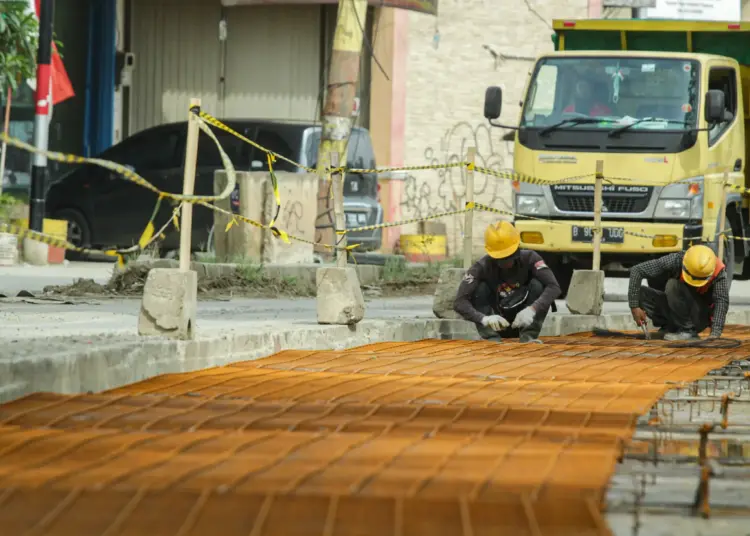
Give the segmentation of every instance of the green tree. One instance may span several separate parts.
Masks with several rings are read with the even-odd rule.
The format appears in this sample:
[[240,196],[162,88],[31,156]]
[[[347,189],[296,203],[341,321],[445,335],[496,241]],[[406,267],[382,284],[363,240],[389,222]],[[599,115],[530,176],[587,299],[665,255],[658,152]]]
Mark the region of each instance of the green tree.
[[22,80],[35,77],[36,57],[38,42],[38,22],[33,12],[28,9],[28,3],[22,0],[17,2],[13,1],[0,2],[0,89],[4,91],[9,87],[15,89]]

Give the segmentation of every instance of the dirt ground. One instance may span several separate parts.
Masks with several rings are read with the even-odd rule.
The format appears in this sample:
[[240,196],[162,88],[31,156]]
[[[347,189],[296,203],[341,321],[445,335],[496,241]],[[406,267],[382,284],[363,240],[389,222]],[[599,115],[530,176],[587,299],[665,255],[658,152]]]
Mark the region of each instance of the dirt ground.
[[[315,297],[315,289],[313,285],[309,285],[293,280],[276,279],[257,274],[248,274],[238,270],[233,276],[217,278],[201,277],[198,282],[198,299],[230,299],[234,297],[260,298],[293,297]],[[141,296],[149,270],[148,266],[135,266],[122,273],[115,275],[105,286],[90,279],[80,279],[71,285],[59,286],[46,286],[43,294],[52,296],[112,298],[133,297]],[[366,297],[396,297],[429,295],[434,293],[438,277],[417,277],[410,280],[382,281],[376,285],[363,286],[363,292]]]

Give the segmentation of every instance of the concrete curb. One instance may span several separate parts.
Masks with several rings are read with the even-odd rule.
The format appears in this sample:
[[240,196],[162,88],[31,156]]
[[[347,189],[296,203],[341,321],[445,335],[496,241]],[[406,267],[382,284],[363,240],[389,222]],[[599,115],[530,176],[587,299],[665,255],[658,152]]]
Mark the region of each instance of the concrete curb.
[[[200,338],[193,341],[176,341],[159,338],[139,338],[135,335],[37,339],[21,357],[0,359],[0,402],[11,400],[33,392],[77,393],[110,389],[162,374],[192,371],[265,357],[285,349],[343,349],[377,342],[431,339],[478,339],[474,325],[462,320],[431,319],[366,320],[354,326],[334,326],[304,325],[284,331],[272,330]],[[598,316],[581,316],[565,314],[553,314],[548,317],[542,332],[542,336],[562,336],[589,331],[596,327],[615,330],[634,330],[634,325],[630,314],[615,314]],[[727,324],[750,325],[750,311],[729,311]]]

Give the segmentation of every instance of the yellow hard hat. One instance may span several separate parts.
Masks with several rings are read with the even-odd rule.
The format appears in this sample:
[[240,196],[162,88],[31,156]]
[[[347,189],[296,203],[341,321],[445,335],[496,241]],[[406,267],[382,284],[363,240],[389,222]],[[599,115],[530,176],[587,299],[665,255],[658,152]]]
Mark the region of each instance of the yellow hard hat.
[[690,247],[684,255],[682,272],[684,281],[688,284],[694,287],[701,287],[706,285],[714,274],[717,263],[717,258],[712,249],[704,245],[696,245]]
[[508,257],[512,255],[518,250],[520,243],[520,235],[517,229],[508,221],[501,221],[489,226],[485,232],[485,249],[489,256],[496,259],[500,259]]

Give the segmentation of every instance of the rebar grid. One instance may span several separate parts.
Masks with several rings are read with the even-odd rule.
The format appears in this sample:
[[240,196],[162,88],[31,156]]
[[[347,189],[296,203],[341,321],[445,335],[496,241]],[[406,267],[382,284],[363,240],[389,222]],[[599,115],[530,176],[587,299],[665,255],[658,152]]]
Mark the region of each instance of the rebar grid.
[[[585,336],[562,338],[544,346],[480,341],[427,341],[370,345],[345,351],[286,351],[264,359],[194,373],[166,375],[96,395],[34,394],[0,407],[0,525],[13,534],[75,536],[199,536],[216,534],[287,535],[381,534],[524,535],[610,534],[600,513],[604,494],[618,458],[645,456],[684,456],[696,442],[655,433],[655,447],[641,437],[628,446],[640,414],[665,410],[655,402],[670,389],[674,404],[711,403],[744,378],[706,375],[743,359],[750,345],[734,349],[691,349],[604,341]],[[708,512],[709,460],[739,453],[708,434],[698,448],[703,474],[702,511]]]

